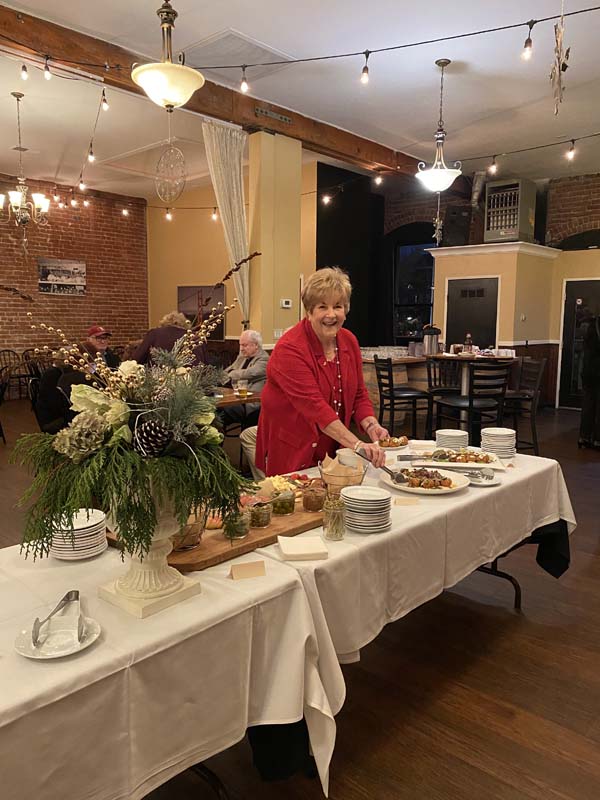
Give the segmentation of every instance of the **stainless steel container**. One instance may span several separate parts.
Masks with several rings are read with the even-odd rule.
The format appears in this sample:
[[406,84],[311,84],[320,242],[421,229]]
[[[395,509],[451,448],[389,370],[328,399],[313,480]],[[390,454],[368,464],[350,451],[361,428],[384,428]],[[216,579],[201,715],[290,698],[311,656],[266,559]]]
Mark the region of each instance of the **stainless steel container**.
[[436,355],[438,352],[439,337],[442,331],[437,327],[433,325],[428,325],[423,327],[423,340],[424,354],[425,356]]

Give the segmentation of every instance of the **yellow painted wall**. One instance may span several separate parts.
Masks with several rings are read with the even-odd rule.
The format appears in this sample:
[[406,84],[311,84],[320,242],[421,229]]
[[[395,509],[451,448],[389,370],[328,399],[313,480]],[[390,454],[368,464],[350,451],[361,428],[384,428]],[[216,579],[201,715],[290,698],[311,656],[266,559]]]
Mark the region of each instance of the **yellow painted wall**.
[[550,339],[558,341],[562,333],[560,327],[563,298],[563,287],[565,279],[600,279],[600,250],[589,250],[585,251],[564,251],[554,263],[555,265],[551,294]]
[[[211,186],[186,191],[179,199],[171,223],[164,219],[164,209],[147,208],[149,308],[150,325],[154,326],[164,314],[177,308],[177,286],[206,284],[211,285],[220,280],[229,267],[221,223],[211,221],[211,211],[216,201]],[[316,163],[305,164],[302,170],[302,192],[314,192],[301,197],[301,268],[306,276],[316,268]],[[237,308],[226,317],[225,336],[237,337],[241,329],[241,315]],[[231,302],[236,293],[230,280],[226,285],[226,302]],[[184,206],[207,206],[208,210],[184,210]],[[290,280],[295,290],[298,278],[298,267]],[[278,265],[278,270],[285,274],[288,264],[284,261]],[[298,309],[297,305],[291,325],[297,320]],[[246,185],[246,198],[248,201],[248,189]],[[149,205],[159,205],[157,200]],[[280,291],[288,291],[283,285]],[[297,300],[297,291],[292,297]]]
[[513,341],[516,284],[517,278],[517,259],[515,253],[501,254],[497,253],[484,255],[476,253],[470,254],[444,255],[435,258],[434,297],[433,321],[441,327],[444,323],[446,280],[454,278],[487,277],[500,277],[499,287],[500,299],[498,341]]
[[508,340],[517,341],[540,341],[547,342],[550,338],[550,322],[552,307],[552,293],[556,260],[552,260],[523,253],[519,253],[517,257],[517,274],[513,334]]

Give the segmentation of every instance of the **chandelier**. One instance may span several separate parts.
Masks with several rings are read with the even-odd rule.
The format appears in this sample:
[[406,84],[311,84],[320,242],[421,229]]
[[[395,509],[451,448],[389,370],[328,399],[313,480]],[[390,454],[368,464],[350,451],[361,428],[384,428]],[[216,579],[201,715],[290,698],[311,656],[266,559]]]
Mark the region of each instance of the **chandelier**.
[[0,193],[0,223],[7,224],[13,221],[15,225],[22,227],[24,232],[24,244],[26,241],[25,228],[31,221],[42,226],[48,223],[47,214],[51,200],[42,193],[32,193],[31,200],[28,200],[28,193],[29,189],[25,181],[22,159],[23,149],[22,144],[20,114],[20,103],[24,95],[19,92],[11,92],[12,96],[16,99],[17,109],[18,142],[19,162],[19,172],[15,189],[8,192],[9,200],[7,211],[4,210],[5,200],[5,194]]
[[171,6],[170,0],[164,0],[163,4],[156,12],[161,21],[162,39],[162,61],[134,66],[131,75],[134,82],[141,87],[150,99],[158,105],[170,111],[187,103],[195,91],[201,88],[205,81],[203,75],[198,71],[186,66],[182,63],[174,64],[172,60],[172,30],[178,14]]
[[438,126],[435,136],[436,150],[434,164],[428,168],[424,162],[419,162],[416,176],[425,188],[433,192],[440,192],[449,188],[457,177],[461,175],[461,161],[454,162],[453,168],[448,168],[444,160],[444,142],[447,134],[444,128],[443,109],[444,70],[452,62],[447,59],[438,59],[435,63],[441,70],[440,93],[440,108]]

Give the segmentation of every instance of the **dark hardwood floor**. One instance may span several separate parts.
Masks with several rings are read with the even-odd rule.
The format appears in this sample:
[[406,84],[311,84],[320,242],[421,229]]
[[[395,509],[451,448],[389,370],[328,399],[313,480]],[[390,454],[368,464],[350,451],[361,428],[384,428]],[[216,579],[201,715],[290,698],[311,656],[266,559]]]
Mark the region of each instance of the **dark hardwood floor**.
[[[338,738],[331,769],[331,800],[594,800],[600,797],[600,452],[577,450],[578,413],[546,410],[539,416],[542,454],[560,460],[568,484],[579,525],[572,538],[572,566],[558,582],[539,569],[535,561],[535,548],[526,547],[510,555],[502,564],[520,580],[524,592],[522,613],[513,612],[511,588],[506,582],[477,573],[400,621],[388,626],[362,653],[361,662],[344,667],[348,699],[338,718]],[[243,742],[207,762],[224,782],[234,800],[316,800],[322,796],[318,782],[299,775],[283,783],[263,784],[252,766],[248,745]],[[0,500],[3,512],[0,545],[18,542],[22,514],[13,507],[28,478],[17,467],[7,465],[7,453],[19,432],[36,428],[25,403],[8,402],[0,411],[9,446],[0,445]],[[191,773],[185,773],[149,795],[150,800],[204,800],[214,795]]]

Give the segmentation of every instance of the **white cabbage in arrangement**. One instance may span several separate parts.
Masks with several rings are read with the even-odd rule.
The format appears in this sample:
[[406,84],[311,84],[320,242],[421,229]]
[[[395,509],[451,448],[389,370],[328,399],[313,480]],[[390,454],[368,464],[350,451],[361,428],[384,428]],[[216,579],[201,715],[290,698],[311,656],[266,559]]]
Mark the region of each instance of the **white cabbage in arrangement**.
[[71,392],[71,406],[73,411],[80,412],[86,411],[94,413],[102,417],[113,427],[117,427],[126,423],[129,417],[130,409],[126,403],[119,399],[109,397],[108,395],[92,387],[85,384],[77,384],[72,387]]
[[119,365],[118,370],[125,378],[134,377],[141,378],[144,373],[144,366],[133,360],[125,360]]

